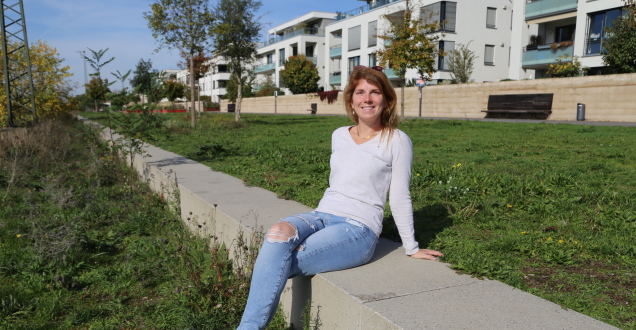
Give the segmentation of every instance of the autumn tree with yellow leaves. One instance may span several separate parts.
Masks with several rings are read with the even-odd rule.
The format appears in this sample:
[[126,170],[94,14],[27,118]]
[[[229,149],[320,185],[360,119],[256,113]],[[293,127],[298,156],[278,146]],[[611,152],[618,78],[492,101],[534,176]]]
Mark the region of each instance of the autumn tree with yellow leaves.
[[[74,85],[67,79],[72,76],[69,66],[63,66],[64,59],[60,58],[56,48],[50,46],[44,41],[40,40],[31,45],[29,49],[32,68],[33,82],[34,86],[36,110],[38,118],[52,118],[62,116],[68,113],[76,107],[76,99],[71,95]],[[6,98],[6,90],[3,82],[0,78],[0,127],[6,126],[7,117]],[[22,63],[26,63],[26,59],[23,56],[23,52],[15,52],[9,55]],[[4,67],[0,66],[0,76],[4,75]],[[12,45],[9,49],[15,49],[18,45]]]

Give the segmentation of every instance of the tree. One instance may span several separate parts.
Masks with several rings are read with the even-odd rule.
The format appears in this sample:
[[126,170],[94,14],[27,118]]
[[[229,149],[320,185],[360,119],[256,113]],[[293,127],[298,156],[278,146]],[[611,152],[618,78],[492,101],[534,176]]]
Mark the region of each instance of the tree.
[[183,53],[188,54],[190,63],[190,84],[192,105],[191,120],[192,127],[196,128],[196,121],[194,97],[195,76],[194,63],[194,59],[195,55],[203,51],[207,42],[208,29],[214,21],[211,13],[208,8],[208,0],[155,0],[156,2],[151,5],[152,12],[145,12],[144,16],[148,21],[148,27],[151,29],[153,37],[162,44],[170,48],[177,48]]
[[281,91],[278,87],[277,87],[273,80],[271,76],[267,75],[269,76],[266,76],[266,80],[260,85],[260,89],[256,92],[256,96],[258,97],[269,96],[274,96],[274,92],[278,92],[280,95]]
[[123,74],[118,70],[116,70],[116,73],[111,72],[112,75],[116,77],[115,78],[121,81],[122,85],[122,89],[125,89],[125,82],[130,74],[132,70],[128,70],[125,74]]
[[302,55],[293,56],[289,57],[284,63],[284,70],[281,71],[281,75],[284,85],[294,94],[298,94],[316,92],[318,91],[318,82],[320,78],[319,75],[318,70],[312,61],[306,58],[306,56],[301,54]]
[[228,63],[228,67],[232,73],[236,75],[238,84],[237,91],[235,113],[235,120],[239,122],[240,116],[243,86],[244,79],[243,75],[246,71],[246,67],[252,62],[257,50],[256,45],[262,25],[259,21],[260,17],[255,17],[262,4],[260,1],[250,0],[219,0],[218,4],[214,9],[214,14],[215,24],[210,31],[214,39],[215,56],[223,56]]
[[102,79],[96,75],[90,80],[88,84],[85,85],[86,89],[86,94],[90,99],[94,101],[95,107],[94,109],[97,113],[98,109],[98,103],[106,98],[106,95],[111,92],[109,88],[114,82],[110,82],[106,79]]
[[574,77],[583,76],[587,70],[587,68],[582,66],[582,64],[578,61],[578,57],[576,56],[573,57],[567,54],[558,57],[555,64],[549,64],[549,68],[546,74],[552,74],[552,76],[556,78],[565,77]]
[[474,62],[477,57],[474,52],[467,47],[472,41],[465,45],[463,44],[457,44],[455,48],[449,52],[449,56],[448,61],[452,82],[460,84],[470,82],[470,78],[472,74],[474,66]]
[[[380,65],[391,68],[401,81],[401,117],[404,118],[404,93],[405,77],[407,69],[416,69],[418,74],[425,80],[430,81],[432,74],[436,72],[435,63],[437,57],[444,54],[437,49],[437,40],[441,37],[437,32],[441,30],[440,22],[420,19],[419,17],[413,17],[416,8],[411,1],[406,0],[404,10],[400,14],[387,14],[382,16],[389,21],[389,27],[384,34],[377,36],[387,43],[386,47],[375,52],[379,59]],[[428,13],[428,18],[432,17],[434,13]]]
[[95,51],[87,47],[92,55],[92,59],[84,55],[84,59],[89,62],[90,66],[96,71],[89,75],[94,76],[101,78],[101,68],[112,61],[116,58],[113,57],[101,63],[102,58],[109,49],[110,48],[102,49],[98,50],[100,51]]
[[170,79],[164,82],[165,86],[164,88],[165,90],[165,95],[172,104],[174,107],[174,101],[178,98],[184,97],[185,95],[185,86],[180,82],[174,79]]
[[[193,57],[194,65],[194,70],[195,78],[198,79],[203,78],[206,73],[208,72],[213,65],[210,61],[212,58],[207,56],[203,51],[201,51]],[[178,62],[177,65],[180,69],[185,70],[183,69],[188,69],[190,64],[189,55],[181,51],[181,54],[183,61]]]
[[[253,92],[253,84],[255,79],[255,75],[252,71],[248,71],[243,74],[241,78],[241,82],[239,85],[238,77],[237,73],[232,73],[228,82],[227,81],[225,98],[233,102],[237,102],[239,97],[252,97],[256,95]],[[241,89],[239,94],[239,86]]]
[[165,71],[159,71],[155,70],[151,73],[150,86],[147,96],[149,103],[157,103],[164,97],[165,93]]
[[[35,105],[37,110],[37,116],[40,118],[51,118],[65,115],[76,108],[78,102],[71,94],[75,86],[73,86],[69,79],[73,75],[70,72],[70,67],[63,65],[64,59],[60,57],[56,49],[50,46],[44,41],[40,40],[30,46],[29,51],[33,75]],[[0,127],[6,126],[7,113],[6,104],[6,89],[1,78],[0,81]],[[8,56],[26,68],[26,59],[23,58],[23,52],[13,52]],[[14,88],[25,90],[26,86],[21,85],[21,81],[17,79],[14,83]],[[4,75],[4,67],[0,65],[0,76]],[[15,49],[19,46],[15,43],[8,48]]]
[[139,92],[145,95],[147,95],[150,89],[151,83],[151,76],[153,72],[152,67],[152,63],[150,59],[146,62],[143,58],[139,60],[133,73],[134,75],[130,82],[131,86],[134,88],[139,86]]
[[613,68],[618,73],[636,73],[636,0],[622,0],[626,3],[622,10],[625,14],[613,21],[613,26],[605,28],[605,33],[611,37],[603,40],[603,46],[606,50],[602,55],[604,63]]

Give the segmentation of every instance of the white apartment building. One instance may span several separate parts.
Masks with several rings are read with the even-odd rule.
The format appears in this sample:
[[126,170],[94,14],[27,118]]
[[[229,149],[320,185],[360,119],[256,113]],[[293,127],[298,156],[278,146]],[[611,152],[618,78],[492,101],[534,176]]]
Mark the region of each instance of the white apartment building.
[[[469,49],[473,50],[477,56],[472,77],[476,82],[495,81],[510,77],[511,40],[513,33],[513,28],[521,16],[515,14],[515,5],[521,6],[516,11],[522,13],[525,0],[458,0],[452,1],[422,0],[412,2],[419,4],[421,17],[432,15],[433,20],[445,23],[439,33],[440,37],[438,47],[448,52],[458,43],[469,44]],[[348,76],[356,65],[374,66],[379,62],[373,52],[384,46],[384,41],[376,36],[386,33],[390,23],[383,15],[397,13],[405,9],[405,0],[367,0],[366,5],[338,15],[333,23],[327,26],[326,31],[327,48],[325,54],[329,61],[324,73],[329,76],[329,81],[325,86],[325,90],[340,89],[347,83]],[[451,79],[446,56],[438,58],[436,65],[437,72],[431,77],[433,84]],[[390,69],[384,69],[387,76],[397,85],[399,80]],[[407,70],[406,79],[414,78],[416,74],[415,70]],[[520,34],[524,33],[523,29],[518,29]]]
[[[526,6],[523,16],[524,24],[529,27],[527,34],[515,33],[512,41],[514,49],[514,63],[520,65],[519,76],[511,75],[517,79],[547,77],[548,65],[554,63],[560,55],[578,56],[582,65],[589,68],[588,75],[594,75],[608,73],[608,68],[604,66],[601,54],[602,50],[602,40],[608,36],[604,28],[612,25],[613,20],[621,15],[623,2],[619,0],[536,0],[532,1],[514,0]],[[532,77],[532,70],[536,76]]]
[[[228,69],[226,61],[221,57],[214,57],[213,59],[209,60],[210,68],[208,72],[201,78],[195,81],[195,83],[200,90],[200,95],[205,96],[203,95],[211,96],[211,102],[220,102],[220,97],[226,94],[226,86],[231,74]],[[182,70],[177,73],[177,80],[189,86],[190,83],[189,78],[190,73],[188,68],[187,70]]]
[[291,56],[303,54],[315,64],[319,70],[321,78],[317,85],[322,86],[327,83],[326,76],[322,74],[328,58],[324,56],[325,52],[325,27],[334,21],[337,13],[330,13],[314,11],[269,29],[266,41],[258,44],[257,57],[254,66],[254,71],[257,75],[257,82],[262,83],[268,77],[287,94],[291,94],[284,86],[280,73],[284,68],[284,61]]

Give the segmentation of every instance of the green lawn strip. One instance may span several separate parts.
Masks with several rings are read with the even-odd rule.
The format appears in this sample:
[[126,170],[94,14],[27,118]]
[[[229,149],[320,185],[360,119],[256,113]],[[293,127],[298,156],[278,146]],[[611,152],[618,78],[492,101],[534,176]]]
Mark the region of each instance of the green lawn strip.
[[[636,210],[636,130],[632,128],[539,123],[504,123],[449,120],[445,121],[408,119],[401,126],[414,143],[414,159],[411,188],[414,207],[416,234],[421,246],[442,250],[455,269],[470,274],[499,280],[625,329],[636,327],[636,301],[632,293],[636,277]],[[282,198],[293,199],[311,207],[316,206],[328,184],[330,137],[333,129],[350,124],[346,117],[243,115],[240,126],[232,122],[232,114],[207,114],[201,117],[198,129],[192,130],[185,114],[164,115],[165,129],[154,132],[151,144],[172,151],[244,180],[249,185],[259,186],[277,193]],[[602,272],[609,267],[616,269],[614,285],[606,285],[606,277],[588,277],[582,285],[580,278],[587,271]],[[393,239],[399,239],[387,207],[383,236]],[[550,285],[539,285],[532,275],[538,269],[549,270]],[[578,291],[592,286],[603,287],[589,303]],[[88,117],[104,123],[104,114],[85,113]]]
[[[78,122],[47,122],[29,130],[30,134],[13,143],[0,139],[0,277],[0,329],[183,329],[188,328],[222,329],[235,328],[240,320],[249,288],[249,278],[245,269],[230,261],[224,248],[209,249],[209,241],[191,234],[169,207],[140,182],[135,182],[131,190],[125,177],[128,172],[124,164],[111,154],[106,145],[98,140],[95,132]],[[254,254],[256,249],[239,244],[232,248]],[[284,328],[278,314],[278,329]]]

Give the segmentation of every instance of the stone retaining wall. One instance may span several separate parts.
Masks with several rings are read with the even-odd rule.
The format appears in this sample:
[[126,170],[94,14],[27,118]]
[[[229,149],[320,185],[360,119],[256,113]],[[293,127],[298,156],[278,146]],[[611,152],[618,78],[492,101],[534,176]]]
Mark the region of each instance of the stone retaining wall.
[[[521,94],[554,93],[552,113],[546,120],[565,121],[576,121],[577,102],[586,105],[586,120],[595,121],[612,121],[619,122],[636,121],[636,74],[614,75],[545,79],[452,85],[428,86],[423,89],[422,117],[461,118],[484,118],[486,114],[480,111],[487,109],[488,96],[495,94]],[[345,114],[342,93],[339,93],[337,101],[328,105],[327,100],[321,101],[316,94],[307,94],[273,97],[248,98],[242,100],[242,113],[287,114],[308,114],[311,103],[318,103],[318,114]],[[418,89],[414,87],[405,88],[405,116],[418,117]],[[221,100],[221,112],[227,112],[228,100]],[[401,89],[397,89],[398,99]]]

